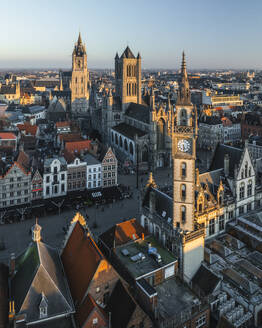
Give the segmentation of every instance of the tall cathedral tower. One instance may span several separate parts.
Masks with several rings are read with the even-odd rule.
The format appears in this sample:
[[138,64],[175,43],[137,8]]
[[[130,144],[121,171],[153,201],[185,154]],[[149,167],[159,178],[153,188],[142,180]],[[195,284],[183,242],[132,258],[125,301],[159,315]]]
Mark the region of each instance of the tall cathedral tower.
[[181,76],[176,107],[174,122],[174,127],[172,139],[173,171],[173,223],[174,227],[178,227],[184,230],[193,231],[194,229],[195,194],[195,166],[196,154],[197,124],[197,113],[191,102],[189,86],[186,67],[185,55],[183,51],[181,71]]
[[122,109],[125,110],[131,102],[141,104],[141,57],[139,53],[136,58],[128,46],[127,47],[120,58],[117,53],[115,57],[115,68],[116,90],[116,94],[120,99],[122,105]]
[[87,113],[89,105],[89,73],[87,67],[87,59],[86,48],[84,44],[82,43],[81,34],[79,33],[78,41],[75,45],[72,55],[72,70],[71,93],[71,105],[72,113]]

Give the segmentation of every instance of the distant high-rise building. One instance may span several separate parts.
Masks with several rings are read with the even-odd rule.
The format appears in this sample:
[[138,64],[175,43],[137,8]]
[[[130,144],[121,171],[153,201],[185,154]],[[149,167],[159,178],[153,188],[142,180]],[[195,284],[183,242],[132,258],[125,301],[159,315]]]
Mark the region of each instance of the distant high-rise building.
[[78,41],[75,45],[72,56],[72,69],[71,92],[71,107],[72,113],[87,113],[89,105],[89,73],[87,67],[87,59],[86,48],[84,44],[82,43],[81,34],[79,33]]
[[120,97],[122,106],[122,109],[126,109],[131,102],[134,103],[141,104],[141,57],[139,53],[136,58],[128,46],[127,46],[120,59],[117,52],[115,59],[115,68],[116,90],[116,96]]

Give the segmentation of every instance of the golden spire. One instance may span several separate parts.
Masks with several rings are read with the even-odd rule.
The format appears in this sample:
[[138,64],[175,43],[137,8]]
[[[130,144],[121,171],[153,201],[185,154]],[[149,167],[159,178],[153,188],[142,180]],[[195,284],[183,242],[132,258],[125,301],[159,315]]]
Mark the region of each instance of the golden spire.
[[154,179],[153,174],[151,171],[149,174],[149,178],[146,186],[147,188],[150,187],[155,188],[156,190],[157,186],[157,185]]
[[36,222],[34,226],[31,228],[32,234],[32,240],[35,242],[40,242],[41,240],[41,232],[42,228],[38,223],[38,218],[36,218]]

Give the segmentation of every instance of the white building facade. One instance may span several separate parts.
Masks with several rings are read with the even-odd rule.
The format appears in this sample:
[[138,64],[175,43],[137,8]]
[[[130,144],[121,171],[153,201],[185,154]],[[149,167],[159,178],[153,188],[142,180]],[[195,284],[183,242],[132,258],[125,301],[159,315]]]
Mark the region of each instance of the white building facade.
[[64,158],[62,157],[56,157],[58,158],[54,158],[46,159],[44,163],[43,184],[43,197],[44,199],[62,196],[65,196],[67,193],[67,164]]

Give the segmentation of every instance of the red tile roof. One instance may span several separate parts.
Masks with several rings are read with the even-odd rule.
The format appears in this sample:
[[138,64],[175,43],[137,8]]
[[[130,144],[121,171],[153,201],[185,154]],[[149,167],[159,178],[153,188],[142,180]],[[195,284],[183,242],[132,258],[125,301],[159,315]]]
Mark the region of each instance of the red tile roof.
[[24,170],[28,171],[30,167],[30,159],[28,155],[23,151],[20,151],[17,159],[17,163],[19,163],[24,169]]
[[67,142],[66,141],[65,147],[68,151],[76,153],[80,152],[82,150],[90,150],[91,140],[82,140],[84,141]]
[[106,313],[103,308],[102,308],[98,305],[90,294],[86,297],[85,301],[84,301],[80,306],[76,312],[76,318],[81,327],[86,321],[93,310],[94,310],[98,311],[101,316],[102,316],[104,321],[107,322],[108,320],[107,314]]
[[138,221],[134,218],[124,222],[117,224],[102,234],[100,237],[106,244],[108,247],[113,248],[127,243],[131,241],[131,240],[135,240],[141,238],[144,233],[144,236],[148,235],[147,231],[143,228]]
[[1,132],[0,135],[0,139],[14,139],[14,140],[16,139],[16,135],[12,133],[6,132]]
[[64,267],[69,284],[72,297],[75,303],[77,300],[79,305],[82,302],[90,283],[102,259],[104,259],[102,254],[91,237],[87,235],[87,233],[82,225],[80,224],[78,220],[75,224],[70,236],[62,253],[61,257]]
[[32,125],[28,123],[24,123],[26,124],[19,124],[16,126],[20,129],[18,130],[25,132],[25,134],[27,134],[35,136],[37,132],[38,127],[36,125]]
[[81,141],[84,139],[82,138],[80,133],[68,133],[64,134],[59,134],[58,137],[61,143],[62,141],[67,142]]
[[57,122],[56,125],[57,129],[59,127],[70,127],[70,122],[66,121],[62,121],[64,122]]

